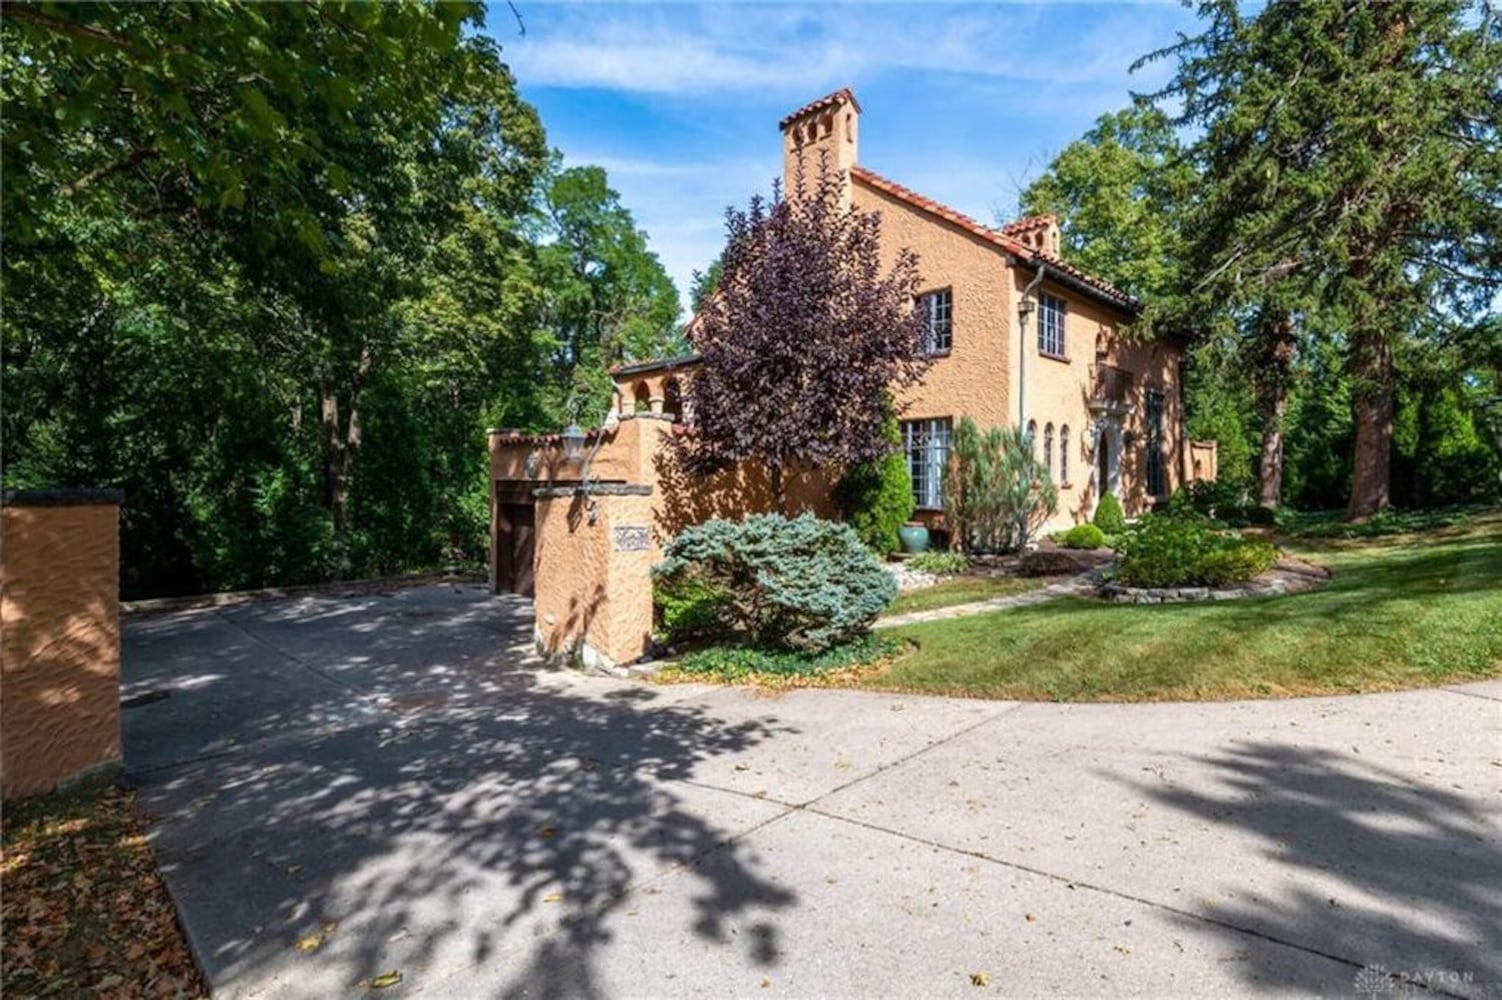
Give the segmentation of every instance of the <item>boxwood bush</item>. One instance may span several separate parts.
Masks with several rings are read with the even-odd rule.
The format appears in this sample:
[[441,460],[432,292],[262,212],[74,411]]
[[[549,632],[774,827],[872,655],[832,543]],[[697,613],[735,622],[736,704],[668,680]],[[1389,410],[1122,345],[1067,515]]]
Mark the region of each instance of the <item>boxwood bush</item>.
[[1092,550],[1100,548],[1106,544],[1106,535],[1096,524],[1084,523],[1074,526],[1064,533],[1061,542],[1066,548]]
[[1143,517],[1134,529],[1118,539],[1118,549],[1121,554],[1117,575],[1119,582],[1128,586],[1153,588],[1181,586],[1221,586],[1250,580],[1272,567],[1277,558],[1277,550],[1265,541],[1242,538],[1234,533],[1219,531],[1207,519],[1188,515],[1151,514]]
[[740,522],[713,520],[683,531],[666,547],[664,560],[653,569],[659,610],[665,629],[670,606],[679,622],[689,612],[673,603],[695,594],[692,620],[699,634],[729,640],[738,645],[816,653],[863,636],[878,613],[896,596],[896,583],[849,525],[819,519],[807,514],[794,519],[768,514],[750,516]]
[[1106,535],[1116,535],[1122,533],[1126,528],[1126,522],[1124,512],[1119,500],[1114,494],[1107,492],[1100,499],[1091,522]]

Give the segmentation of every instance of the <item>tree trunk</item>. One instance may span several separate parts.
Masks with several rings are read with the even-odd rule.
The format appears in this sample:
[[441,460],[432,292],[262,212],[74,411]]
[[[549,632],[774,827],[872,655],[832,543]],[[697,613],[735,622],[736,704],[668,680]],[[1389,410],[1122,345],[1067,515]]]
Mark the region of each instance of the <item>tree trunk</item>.
[[1381,331],[1353,331],[1352,356],[1352,373],[1354,377],[1353,406],[1355,446],[1352,488],[1347,513],[1348,520],[1363,520],[1390,505],[1390,451],[1394,410],[1393,383],[1393,361],[1390,343]]
[[1266,509],[1275,509],[1280,505],[1283,477],[1284,423],[1288,402],[1288,394],[1295,348],[1291,315],[1285,310],[1275,310],[1266,315],[1259,336],[1261,357],[1256,376],[1257,392],[1263,425],[1259,461],[1259,504]]

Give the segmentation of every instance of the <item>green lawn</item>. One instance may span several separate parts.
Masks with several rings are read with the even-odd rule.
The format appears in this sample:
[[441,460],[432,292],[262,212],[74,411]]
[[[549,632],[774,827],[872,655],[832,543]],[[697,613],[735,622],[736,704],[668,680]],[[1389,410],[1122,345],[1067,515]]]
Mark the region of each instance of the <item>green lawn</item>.
[[1219,603],[1144,606],[1110,605],[1066,597],[1042,605],[901,628],[888,633],[917,645],[882,670],[863,673],[852,682],[867,688],[984,697],[1050,700],[1230,699],[1398,689],[1502,676],[1502,512],[1494,511],[1427,534],[1370,539],[1289,541],[1286,550],[1329,565],[1336,575],[1325,589],[1300,595]]
[[999,597],[1012,596],[1039,588],[1049,581],[1035,578],[977,576],[962,576],[938,582],[932,586],[901,594],[887,609],[883,615],[894,615],[971,603]]

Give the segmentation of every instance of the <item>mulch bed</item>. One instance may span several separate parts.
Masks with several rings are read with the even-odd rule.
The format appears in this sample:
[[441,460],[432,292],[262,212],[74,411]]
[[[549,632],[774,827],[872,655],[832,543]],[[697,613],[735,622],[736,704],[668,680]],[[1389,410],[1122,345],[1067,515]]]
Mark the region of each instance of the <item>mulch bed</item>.
[[207,996],[135,813],[132,793],[113,787],[95,796],[54,796],[5,805],[3,817],[3,860],[0,864],[0,920],[3,924],[3,947],[0,951],[0,993],[7,997],[88,996],[111,1000],[140,997],[198,998]]

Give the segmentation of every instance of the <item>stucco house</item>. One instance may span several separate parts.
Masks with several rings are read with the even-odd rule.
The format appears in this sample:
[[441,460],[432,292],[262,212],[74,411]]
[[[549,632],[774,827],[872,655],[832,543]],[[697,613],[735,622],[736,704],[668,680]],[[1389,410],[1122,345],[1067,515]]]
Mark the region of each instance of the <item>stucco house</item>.
[[[781,120],[783,170],[790,191],[799,171],[836,170],[844,203],[880,214],[883,253],[893,259],[902,247],[918,253],[922,290],[915,303],[925,319],[932,364],[922,382],[895,394],[919,518],[942,530],[941,477],[954,424],[967,415],[980,426],[1026,426],[1059,491],[1059,508],[1050,528],[1088,520],[1104,491],[1116,494],[1130,515],[1144,512],[1190,478],[1214,478],[1215,445],[1188,441],[1183,429],[1182,344],[1131,342],[1122,333],[1142,310],[1136,299],[1061,259],[1058,221],[1050,216],[1029,217],[1000,227],[988,227],[859,164],[860,103],[848,87],[801,107]],[[664,438],[691,421],[683,394],[698,359],[691,356],[622,365],[613,371],[617,402],[607,421],[587,442],[588,459],[568,460],[562,438],[492,431],[493,571],[496,589],[537,594],[539,643],[552,650],[579,649],[610,661],[641,654],[650,624],[650,592],[645,570],[663,542],[689,523],[767,508],[764,470],[743,467],[707,480],[676,476]],[[810,470],[789,486],[792,506],[829,516],[832,471]],[[642,560],[617,555],[621,541],[641,548]],[[633,593],[632,573],[641,576],[646,597]],[[624,560],[642,565],[618,572],[607,565]],[[601,529],[594,544],[579,534],[584,528]],[[628,603],[627,623],[614,620]]]

